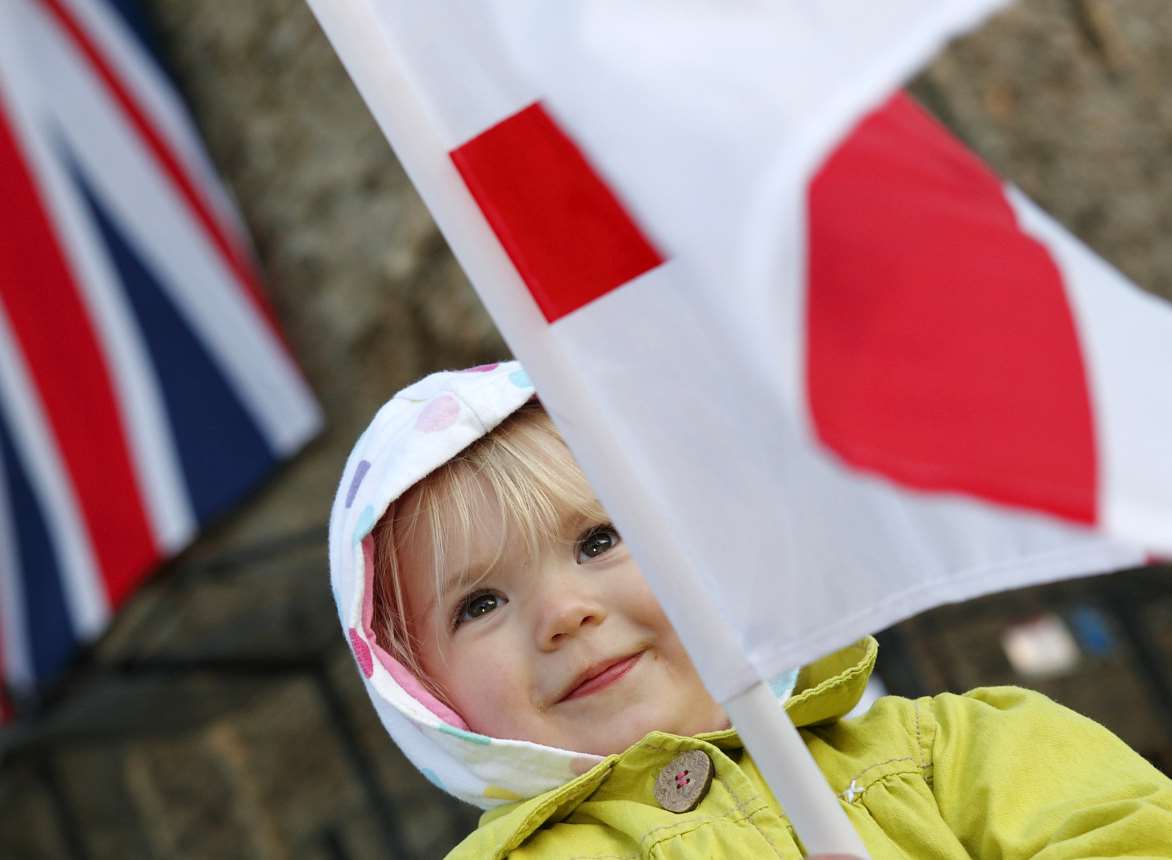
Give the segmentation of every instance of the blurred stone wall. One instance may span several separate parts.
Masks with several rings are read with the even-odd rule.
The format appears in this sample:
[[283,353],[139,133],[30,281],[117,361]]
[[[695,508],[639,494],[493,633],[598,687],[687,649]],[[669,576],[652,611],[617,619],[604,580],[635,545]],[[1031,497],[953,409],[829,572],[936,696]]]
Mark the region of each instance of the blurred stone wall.
[[[95,664],[195,648],[214,655],[248,654],[266,643],[286,650],[334,636],[321,546],[237,558],[241,576],[180,576],[238,552],[322,527],[348,445],[389,392],[429,370],[494,360],[506,354],[503,345],[302,0],[144,0],[214,160],[240,204],[279,317],[327,416],[326,432],[248,504],[216,527],[134,602],[96,652]],[[108,691],[69,717],[76,725],[107,725],[112,741],[99,733],[88,745],[53,748],[49,767],[7,765],[0,772],[0,857],[381,857],[377,818],[346,760],[347,751],[313,676],[271,674],[230,683],[192,675],[176,689]],[[1172,299],[1172,150],[1172,4],[1165,0],[1025,0],[949,49],[914,82],[912,92],[1000,171],[1136,281]],[[417,856],[435,844],[437,797],[388,745],[371,715],[340,640],[326,664],[386,796],[406,814]],[[81,845],[61,834],[62,804],[81,831]]]
[[912,90],[998,171],[1139,284],[1172,299],[1172,244],[1167,241],[1172,225],[1172,6],[1161,0],[1023,0],[950,49],[922,75]]

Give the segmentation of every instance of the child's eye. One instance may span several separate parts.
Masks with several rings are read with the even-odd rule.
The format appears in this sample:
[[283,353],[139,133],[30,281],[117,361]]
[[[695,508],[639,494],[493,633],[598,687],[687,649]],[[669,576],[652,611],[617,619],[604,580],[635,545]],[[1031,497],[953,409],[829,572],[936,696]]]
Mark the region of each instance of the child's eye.
[[490,591],[480,591],[472,594],[462,600],[457,608],[453,623],[453,629],[466,621],[471,621],[484,616],[508,602],[507,598],[501,593]]
[[621,537],[611,523],[589,529],[578,540],[576,544],[576,561],[580,564],[587,562],[613,549],[621,543]]

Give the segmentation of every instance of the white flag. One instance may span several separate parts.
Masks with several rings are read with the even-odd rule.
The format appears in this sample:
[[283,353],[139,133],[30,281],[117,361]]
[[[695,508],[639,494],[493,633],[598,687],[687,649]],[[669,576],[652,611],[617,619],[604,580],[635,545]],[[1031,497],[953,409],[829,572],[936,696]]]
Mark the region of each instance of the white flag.
[[314,0],[319,17],[460,260],[627,539],[714,695],[724,702],[756,682],[933,605],[1005,588],[1135,564],[1147,549],[1172,548],[1172,390],[1161,382],[1172,367],[1172,310],[1139,292],[999,180],[895,88],[948,37],[998,4],[989,0],[806,3],[612,2]]

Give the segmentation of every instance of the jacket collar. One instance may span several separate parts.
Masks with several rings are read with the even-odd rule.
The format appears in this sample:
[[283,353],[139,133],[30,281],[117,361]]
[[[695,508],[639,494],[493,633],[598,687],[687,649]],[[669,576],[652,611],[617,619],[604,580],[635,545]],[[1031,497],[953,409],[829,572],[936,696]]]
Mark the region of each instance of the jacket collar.
[[[784,706],[794,724],[800,728],[834,721],[846,715],[860,700],[877,659],[878,643],[872,636],[814,662],[801,670],[794,693]],[[602,784],[615,765],[627,752],[604,759],[589,771],[556,789],[525,801],[489,810],[481,817],[479,830],[469,839],[481,848],[478,856],[504,857],[544,824],[561,820],[568,816]],[[730,729],[698,735],[697,739],[727,752],[743,747],[735,729]]]

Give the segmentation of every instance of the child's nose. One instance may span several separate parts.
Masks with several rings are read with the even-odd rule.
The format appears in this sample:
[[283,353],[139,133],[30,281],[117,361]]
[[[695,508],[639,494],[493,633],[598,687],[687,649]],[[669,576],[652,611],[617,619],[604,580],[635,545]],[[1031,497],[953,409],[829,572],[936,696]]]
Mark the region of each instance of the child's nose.
[[572,637],[585,629],[599,625],[605,617],[605,609],[596,601],[584,595],[556,591],[546,597],[546,603],[537,629],[538,645],[544,650],[553,650],[561,646],[566,639]]

